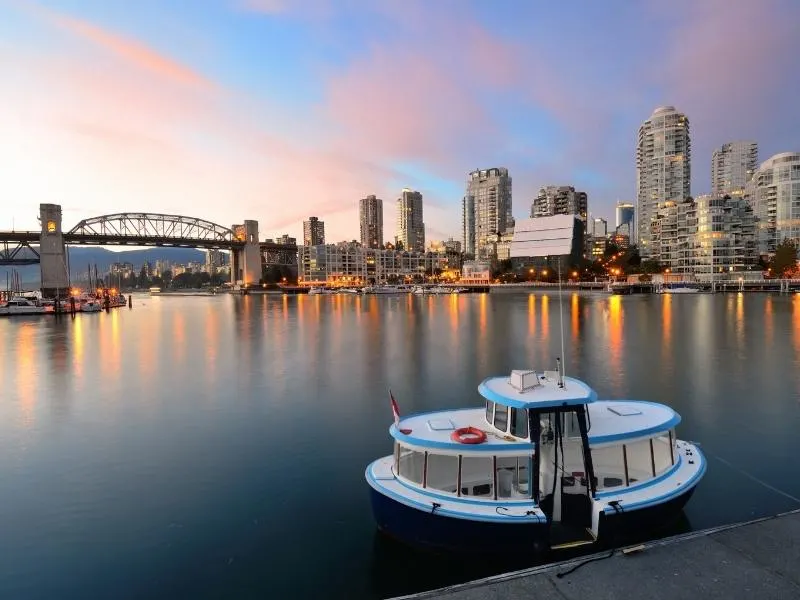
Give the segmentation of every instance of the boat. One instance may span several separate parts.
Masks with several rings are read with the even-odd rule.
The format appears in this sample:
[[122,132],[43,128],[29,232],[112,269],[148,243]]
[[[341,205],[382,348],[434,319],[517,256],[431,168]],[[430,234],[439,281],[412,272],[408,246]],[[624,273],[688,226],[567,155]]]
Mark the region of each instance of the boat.
[[597,393],[583,381],[563,375],[560,363],[556,371],[512,370],[509,376],[488,377],[477,386],[485,406],[437,411],[400,418],[394,397],[390,394],[395,420],[388,430],[394,441],[394,452],[369,464],[365,474],[370,491],[373,512],[379,531],[415,546],[457,553],[500,554],[527,552],[534,554],[586,544],[613,544],[622,536],[660,527],[678,516],[705,473],[706,461],[697,444],[677,439],[674,430],[682,418],[667,405],[633,400],[597,400]]
[[364,294],[399,294],[411,292],[410,286],[398,285],[380,285],[378,286],[371,286],[364,288]]
[[101,301],[95,298],[83,298],[80,300],[79,309],[82,312],[101,312],[103,308]]
[[330,295],[338,293],[333,289],[321,287],[310,287],[308,293],[310,295]]
[[0,316],[9,316],[32,315],[46,314],[55,312],[55,305],[43,305],[36,301],[25,297],[18,296],[10,298],[7,302],[0,304]]

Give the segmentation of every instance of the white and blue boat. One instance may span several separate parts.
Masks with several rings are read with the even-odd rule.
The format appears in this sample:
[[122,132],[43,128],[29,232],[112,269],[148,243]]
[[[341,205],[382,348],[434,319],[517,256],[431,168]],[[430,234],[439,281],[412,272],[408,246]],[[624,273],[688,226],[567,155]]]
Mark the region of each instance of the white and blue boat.
[[366,470],[374,515],[380,531],[411,544],[447,551],[489,553],[539,552],[591,543],[613,544],[627,533],[653,530],[677,518],[706,471],[706,461],[697,444],[677,439],[675,431],[681,417],[667,405],[637,400],[598,400],[596,392],[580,380],[564,376],[560,362],[553,371],[515,370],[508,375],[486,378],[477,388],[486,406],[413,415],[400,419],[392,397],[395,419],[388,432],[394,440],[394,453],[372,462]]

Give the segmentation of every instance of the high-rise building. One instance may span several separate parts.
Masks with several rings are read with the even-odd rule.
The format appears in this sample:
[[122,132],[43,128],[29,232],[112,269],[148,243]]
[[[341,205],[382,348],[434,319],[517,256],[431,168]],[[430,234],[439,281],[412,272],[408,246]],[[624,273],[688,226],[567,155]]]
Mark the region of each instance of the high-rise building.
[[756,142],[744,141],[737,141],[724,144],[719,148],[715,149],[712,154],[711,176],[713,196],[727,194],[740,196],[744,194],[745,187],[758,167],[758,146]]
[[635,209],[634,204],[618,201],[616,207],[615,234],[627,236],[631,243],[635,243],[636,234],[635,219]]
[[605,238],[608,234],[608,224],[606,219],[602,218],[593,218],[591,222],[591,236],[597,238]]
[[691,152],[689,121],[687,117],[672,106],[663,106],[656,109],[653,113],[639,128],[636,158],[637,176],[637,203],[638,239],[640,254],[644,257],[650,257],[651,235],[651,221],[656,215],[659,206],[667,202],[681,202],[690,196]]
[[404,251],[425,252],[425,228],[423,220],[423,207],[422,196],[420,192],[404,188],[397,202],[397,229],[396,242],[402,242]]
[[303,246],[315,246],[325,244],[324,222],[319,220],[317,217],[313,216],[308,220],[303,222]]
[[363,246],[371,248],[381,248],[383,245],[383,205],[382,200],[373,195],[369,195],[365,198],[360,199],[359,204],[360,230],[360,241]]
[[752,209],[743,197],[703,195],[680,202],[669,201],[660,207],[651,223],[651,257],[675,274],[694,276],[701,281],[711,281],[716,277],[730,278],[730,272],[747,270],[756,263],[755,221]]
[[584,232],[587,232],[588,195],[584,192],[577,191],[571,186],[547,186],[540,189],[531,206],[531,218],[553,216],[561,214],[578,216],[584,224]]
[[800,243],[800,153],[788,152],[775,155],[764,161],[755,172],[746,189],[746,198],[753,208],[758,221],[758,248],[761,255],[774,253],[778,244],[787,238]]
[[462,201],[462,216],[464,252],[481,260],[493,259],[497,242],[502,234],[513,230],[514,222],[512,211],[512,180],[506,168],[489,168],[471,172],[468,176],[466,194]]

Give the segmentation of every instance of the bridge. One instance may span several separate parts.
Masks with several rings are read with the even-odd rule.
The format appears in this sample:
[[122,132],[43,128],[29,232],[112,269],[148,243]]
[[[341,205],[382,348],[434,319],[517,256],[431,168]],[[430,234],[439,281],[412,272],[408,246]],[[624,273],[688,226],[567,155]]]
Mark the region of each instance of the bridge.
[[201,249],[222,249],[231,251],[231,283],[250,285],[258,283],[264,268],[271,265],[297,267],[297,246],[293,244],[281,244],[270,241],[260,242],[258,238],[258,222],[253,220],[227,227],[203,219],[178,215],[147,213],[117,213],[84,219],[67,232],[62,231],[61,206],[53,204],[40,204],[41,231],[0,231],[0,266],[40,264],[43,295],[54,296],[68,287],[66,245],[107,245],[196,248]]

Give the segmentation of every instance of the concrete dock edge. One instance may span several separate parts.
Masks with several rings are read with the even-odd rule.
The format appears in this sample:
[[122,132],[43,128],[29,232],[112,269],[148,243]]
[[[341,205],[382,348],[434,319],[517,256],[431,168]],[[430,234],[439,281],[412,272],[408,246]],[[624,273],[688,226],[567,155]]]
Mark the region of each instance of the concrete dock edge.
[[[800,509],[739,523],[730,524],[619,548],[612,557],[605,551],[577,558],[497,575],[433,590],[395,597],[389,600],[470,600],[481,598],[498,600],[524,598],[585,598],[591,592],[593,599],[637,597],[677,599],[703,596],[733,598],[757,596],[761,600],[765,598],[800,598]],[[587,563],[574,573],[558,579],[557,573],[563,573],[582,563]],[[628,555],[622,551],[633,548],[638,549]]]

